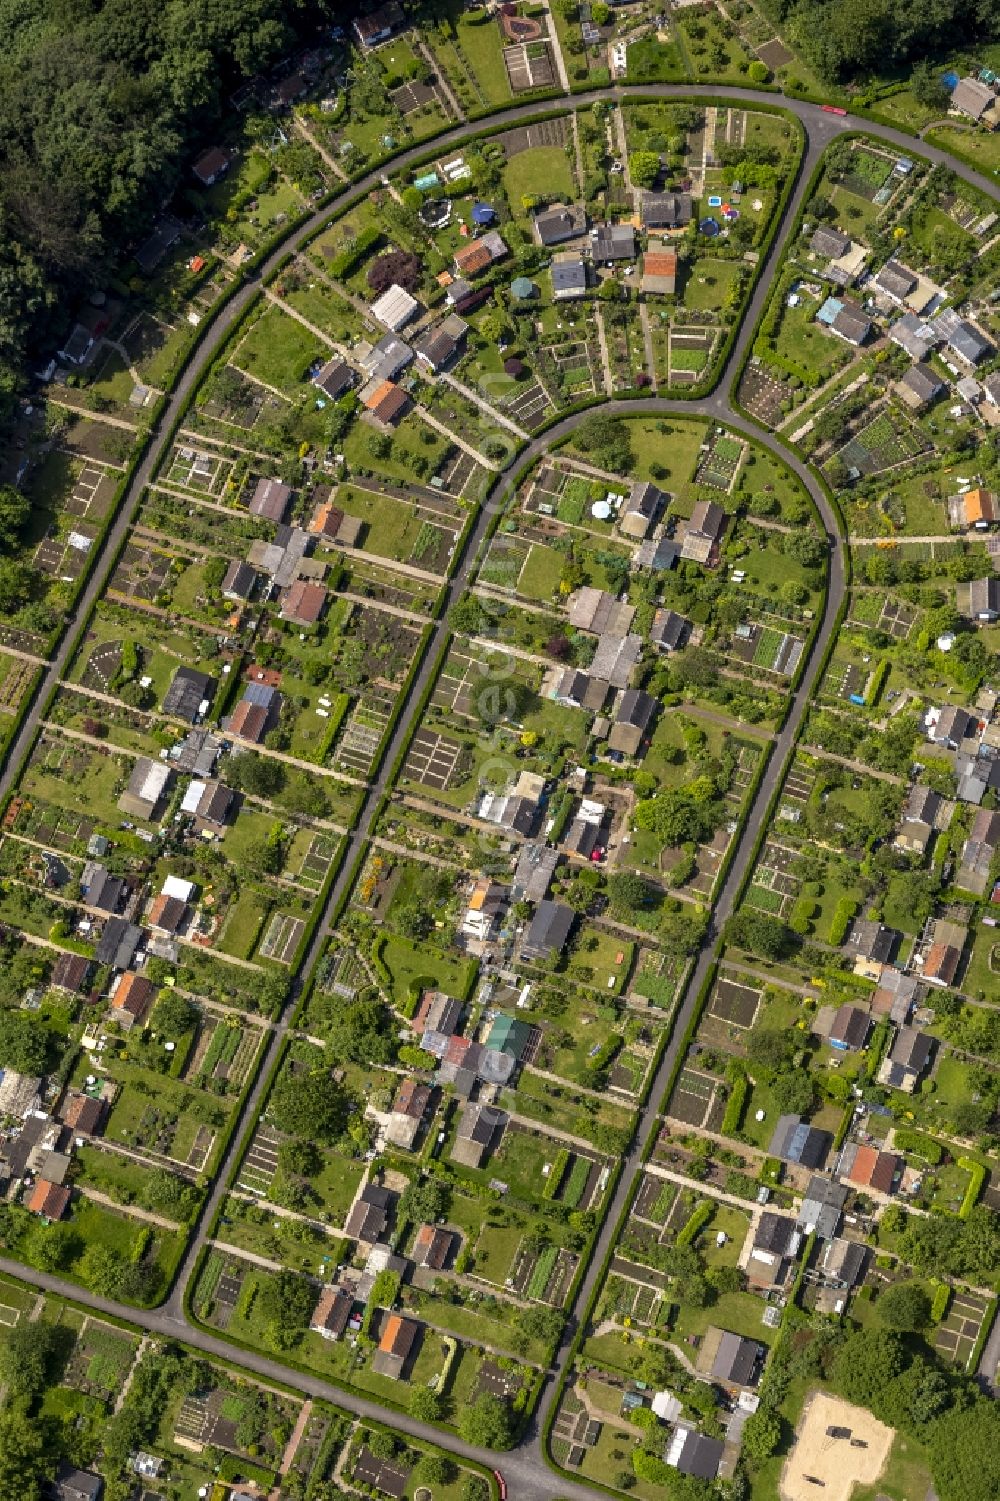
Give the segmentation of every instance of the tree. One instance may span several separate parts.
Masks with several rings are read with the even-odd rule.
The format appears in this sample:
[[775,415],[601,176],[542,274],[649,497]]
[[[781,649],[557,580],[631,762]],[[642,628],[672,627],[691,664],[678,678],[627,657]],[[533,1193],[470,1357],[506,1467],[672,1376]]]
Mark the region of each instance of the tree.
[[774,1072],[778,1072],[787,1066],[790,1061],[794,1046],[793,1036],[786,1030],[773,1027],[762,1026],[752,1028],[746,1039],[746,1055],[749,1062]]
[[230,757],[227,770],[227,780],[235,786],[253,796],[268,799],[280,792],[285,785],[286,775],[284,767],[280,761],[248,751]]
[[123,1276],[127,1264],[124,1257],[113,1248],[93,1242],[87,1245],[77,1267],[78,1274],[92,1291],[103,1297],[117,1297],[121,1295]]
[[328,1055],[332,1063],[348,1060],[364,1064],[369,1067],[392,1062],[396,1055],[398,1044],[390,1014],[378,999],[358,998],[341,1005],[333,1015],[326,1029],[326,1040]]
[[839,1349],[834,1359],[831,1373],[833,1382],[839,1392],[849,1401],[868,1408],[876,1407],[884,1390],[902,1371],[906,1363],[905,1351],[898,1334],[872,1329],[861,1329],[851,1334]]
[[954,1405],[934,1421],[927,1436],[935,1487],[942,1501],[994,1501],[1000,1493],[1000,1407],[996,1402],[977,1396],[971,1403]]
[[659,154],[652,151],[635,151],[629,157],[629,172],[634,186],[642,188],[652,188],[659,175],[661,166]]
[[883,1403],[887,1421],[893,1426],[920,1431],[949,1405],[952,1393],[948,1378],[941,1369],[919,1356],[887,1389]]
[[415,1386],[411,1392],[409,1402],[409,1410],[412,1416],[422,1422],[438,1422],[441,1414],[441,1399],[436,1392],[425,1386]]
[[380,1428],[371,1431],[368,1438],[368,1447],[377,1458],[391,1460],[397,1456],[400,1450],[400,1442],[394,1433],[386,1429]]
[[773,915],[746,908],[731,917],[727,922],[725,932],[726,942],[764,958],[776,960],[786,957],[796,949],[799,941],[793,931]]
[[22,1398],[8,1403],[0,1412],[0,1495],[23,1501],[39,1501],[42,1480],[54,1472],[56,1456],[49,1438],[36,1420],[29,1416],[28,1404]]
[[274,828],[268,835],[247,841],[241,851],[240,862],[243,869],[252,877],[257,878],[268,875],[277,875],[281,870],[283,862],[283,836],[282,825],[275,825],[278,837],[274,837]]
[[518,1326],[529,1338],[552,1343],[560,1336],[565,1324],[565,1315],[558,1309],[532,1304],[519,1315]]
[[27,498],[11,485],[0,485],[0,551],[10,552],[17,546],[21,533],[30,513],[30,504]]
[[514,1431],[508,1404],[490,1393],[481,1393],[474,1402],[465,1406],[458,1417],[458,1430],[463,1440],[478,1447],[502,1450],[510,1448],[514,1439]]
[[470,688],[470,701],[473,709],[481,723],[488,729],[493,729],[504,723],[520,724],[532,706],[534,695],[527,684],[514,679],[505,679],[484,675],[474,679]]
[[815,1096],[813,1081],[807,1070],[798,1070],[782,1074],[771,1085],[774,1109],[783,1114],[807,1115],[813,1105]]
[[698,843],[710,837],[721,820],[724,805],[718,799],[708,802],[701,800],[690,788],[665,789],[653,797],[636,803],[634,821],[636,827],[656,834],[665,843],[674,847],[689,842]]
[[420,901],[414,900],[404,904],[393,913],[393,922],[399,932],[405,937],[418,940],[427,937],[434,928],[434,919],[432,914]]
[[448,1486],[457,1476],[458,1471],[455,1462],[448,1456],[438,1453],[424,1453],[414,1468],[413,1477],[414,1484],[431,1487]]
[[482,1476],[472,1473],[467,1473],[463,1480],[461,1488],[461,1501],[488,1501],[489,1489],[487,1482]]
[[652,889],[642,877],[634,873],[622,872],[611,876],[608,882],[608,895],[611,906],[616,914],[628,917],[649,906],[653,896]]
[[748,1419],[743,1429],[742,1438],[742,1454],[753,1463],[761,1463],[775,1453],[781,1441],[782,1432],[780,1415],[771,1408],[760,1406]]
[[629,428],[622,419],[613,417],[598,411],[586,416],[577,428],[574,441],[577,448],[582,452],[593,457],[601,466],[617,473],[626,473],[632,469],[634,461]]
[[67,1270],[83,1250],[82,1237],[68,1225],[55,1223],[47,1225],[40,1224],[33,1231],[22,1248],[26,1259],[42,1271],[57,1272]]
[[12,559],[0,559],[0,610],[11,615],[26,604],[30,598],[34,581],[34,575],[26,563]]
[[429,1176],[422,1179],[411,1180],[401,1197],[399,1208],[401,1218],[428,1223],[433,1223],[446,1215],[451,1203],[451,1186],[444,1177]]
[[914,66],[910,80],[910,89],[916,101],[925,108],[946,113],[950,102],[950,96],[938,69],[925,60],[921,60]]
[[21,1322],[9,1331],[0,1347],[0,1383],[6,1387],[9,1397],[15,1399],[23,1398],[28,1401],[40,1394],[50,1379],[52,1362],[58,1346],[59,1338],[56,1327],[42,1322],[34,1323]]
[[785,538],[785,552],[806,567],[818,567],[826,557],[828,550],[824,540],[814,531],[805,529],[789,533]]
[[399,250],[380,255],[371,263],[367,275],[368,286],[377,294],[385,293],[392,285],[397,285],[411,293],[419,286],[421,278],[421,263],[417,255],[407,251]]
[[1,1010],[0,1015],[0,1067],[31,1076],[44,1074],[47,1065],[52,1036],[45,1026],[29,1013],[18,1010]]
[[328,1145],[340,1138],[346,1129],[351,1101],[349,1095],[336,1083],[327,1069],[301,1070],[294,1073],[286,1069],[279,1078],[271,1097],[270,1111],[278,1128],[293,1135]]
[[150,1024],[154,1030],[174,1038],[185,1034],[194,1024],[198,1015],[197,1009],[187,998],[175,989],[166,988],[161,992],[151,1015]]
[[263,1279],[259,1287],[256,1308],[267,1324],[269,1342],[277,1349],[288,1349],[308,1325],[316,1300],[315,1291],[304,1278],[287,1269]]

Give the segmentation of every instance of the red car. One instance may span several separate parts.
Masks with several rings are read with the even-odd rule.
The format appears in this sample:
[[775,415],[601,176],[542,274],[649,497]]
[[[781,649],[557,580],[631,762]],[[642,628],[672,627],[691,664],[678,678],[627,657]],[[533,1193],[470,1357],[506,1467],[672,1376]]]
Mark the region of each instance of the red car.
[[846,108],[837,107],[825,104],[821,107],[823,111],[840,116],[846,116],[847,112]]
[[497,1484],[500,1501],[506,1501],[507,1491],[505,1480],[499,1471],[495,1470],[493,1472]]

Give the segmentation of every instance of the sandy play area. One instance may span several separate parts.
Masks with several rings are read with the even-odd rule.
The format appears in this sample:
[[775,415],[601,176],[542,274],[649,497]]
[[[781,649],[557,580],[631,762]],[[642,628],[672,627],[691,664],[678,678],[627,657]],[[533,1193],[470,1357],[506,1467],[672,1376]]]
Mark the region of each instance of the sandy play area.
[[[783,1470],[780,1487],[782,1501],[848,1501],[855,1484],[867,1485],[877,1480],[887,1462],[895,1431],[874,1418],[870,1412],[823,1393],[815,1393],[806,1403],[799,1426],[798,1437]],[[850,1437],[834,1437],[827,1432],[831,1428],[850,1431]]]

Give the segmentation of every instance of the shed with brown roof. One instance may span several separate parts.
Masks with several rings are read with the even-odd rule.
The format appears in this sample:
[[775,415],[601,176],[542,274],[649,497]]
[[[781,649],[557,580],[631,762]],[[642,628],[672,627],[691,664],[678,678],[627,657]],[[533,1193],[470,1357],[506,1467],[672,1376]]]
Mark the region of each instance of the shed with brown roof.
[[372,1360],[372,1368],[379,1374],[394,1380],[401,1379],[407,1364],[412,1356],[422,1326],[397,1314],[390,1314],[384,1324],[378,1346]]
[[290,487],[282,482],[273,478],[261,477],[258,481],[248,507],[250,514],[280,523],[283,522],[291,499],[292,492]]
[[68,1187],[55,1184],[43,1178],[39,1178],[35,1184],[27,1206],[30,1211],[39,1215],[50,1221],[57,1221],[62,1218],[70,1202],[71,1192]]
[[325,607],[328,592],[323,585],[303,579],[298,579],[291,584],[284,596],[280,611],[282,618],[293,623],[304,625],[314,625],[319,619]]

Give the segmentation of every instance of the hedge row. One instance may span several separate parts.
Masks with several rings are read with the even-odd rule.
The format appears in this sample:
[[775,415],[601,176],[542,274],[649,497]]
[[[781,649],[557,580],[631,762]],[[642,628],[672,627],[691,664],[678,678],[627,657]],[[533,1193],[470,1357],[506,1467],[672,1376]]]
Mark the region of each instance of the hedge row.
[[866,706],[871,707],[877,703],[889,672],[891,663],[888,658],[884,658],[877,666],[872,676],[866,697]]
[[968,1218],[980,1195],[986,1176],[986,1169],[982,1163],[967,1157],[958,1158],[958,1166],[970,1173],[970,1180],[963,1197],[962,1203],[958,1211],[958,1217],[964,1220]]
[[894,1133],[894,1143],[901,1151],[914,1153],[933,1166],[940,1163],[943,1153],[940,1144],[932,1138],[907,1128],[897,1127]]
[[697,1206],[676,1237],[675,1246],[680,1248],[690,1245],[700,1231],[710,1219],[715,1211],[715,1202],[702,1200]]
[[381,229],[377,226],[371,225],[362,230],[352,243],[331,260],[328,269],[330,275],[335,278],[344,278],[352,272],[366,255],[380,243],[383,237]]
[[937,1284],[932,1302],[930,1317],[932,1322],[936,1324],[941,1322],[946,1316],[952,1292],[951,1286],[944,1281]]
[[557,1153],[552,1163],[543,1192],[543,1198],[547,1200],[554,1200],[560,1189],[568,1167],[570,1158],[570,1150],[562,1147]]
[[836,907],[831,922],[828,940],[829,944],[836,947],[844,941],[849,924],[856,914],[858,902],[848,896],[841,898]]
[[726,1106],[720,1130],[723,1135],[733,1135],[739,1127],[741,1121],[750,1081],[745,1073],[740,1072],[733,1081],[731,1091]]

